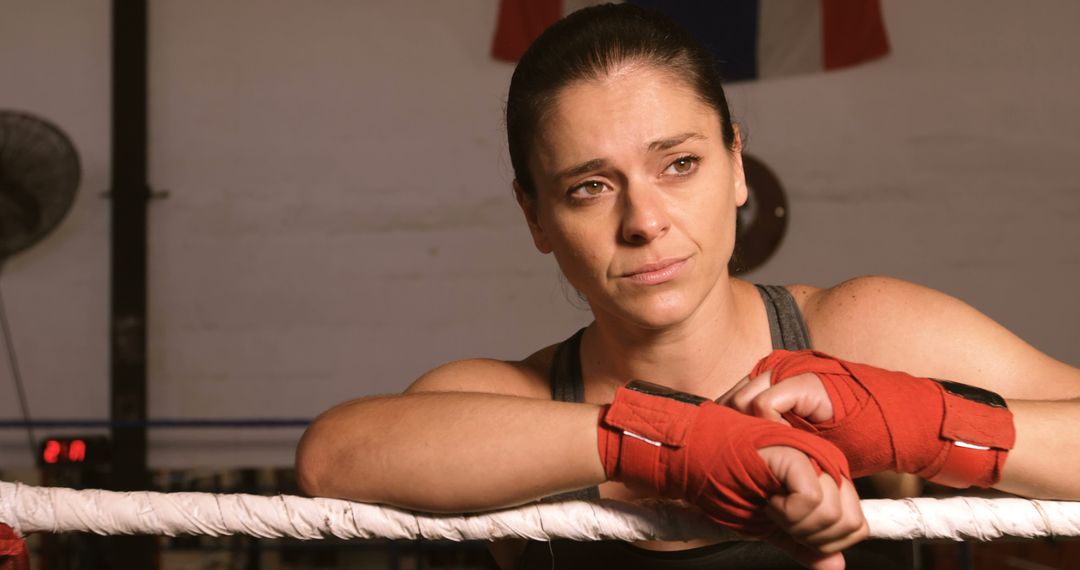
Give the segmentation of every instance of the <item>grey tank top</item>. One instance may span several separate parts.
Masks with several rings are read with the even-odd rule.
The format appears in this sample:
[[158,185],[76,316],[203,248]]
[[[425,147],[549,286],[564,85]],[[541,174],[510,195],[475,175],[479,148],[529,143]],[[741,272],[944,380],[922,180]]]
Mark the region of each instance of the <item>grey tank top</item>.
[[[568,540],[555,540],[548,542],[528,541],[517,566],[519,570],[543,569],[614,568],[625,570],[661,568],[668,569],[796,569],[802,567],[782,551],[766,543],[753,541],[729,542],[681,551],[653,551],[620,541],[577,542]],[[766,309],[773,349],[800,350],[811,348],[809,335],[796,301],[783,286],[756,285]],[[553,401],[584,402],[584,384],[581,372],[580,343],[584,328],[559,345],[552,361],[550,379]],[[845,551],[848,568],[900,569],[910,567],[910,547],[904,548],[905,543],[884,543],[870,540]],[[544,502],[571,500],[596,500],[600,498],[598,486],[543,498]]]
[[[809,336],[800,311],[793,297],[784,287],[769,285],[756,285],[766,309],[773,349],[801,350],[810,348]],[[549,376],[553,400],[558,401],[579,403],[584,401],[584,384],[581,372],[580,353],[580,342],[585,329],[583,328],[559,345],[554,356]],[[597,486],[547,497],[542,501],[583,500],[592,500],[600,498]]]

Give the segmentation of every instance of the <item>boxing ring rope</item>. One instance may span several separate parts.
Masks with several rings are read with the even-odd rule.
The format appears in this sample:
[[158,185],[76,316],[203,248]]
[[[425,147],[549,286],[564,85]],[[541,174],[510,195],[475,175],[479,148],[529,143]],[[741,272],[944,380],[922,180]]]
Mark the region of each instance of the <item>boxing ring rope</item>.
[[[174,535],[183,534],[217,536],[239,534],[265,538],[316,539],[330,537],[361,539],[492,540],[506,538],[596,540],[685,540],[695,538],[734,540],[738,536],[709,522],[699,511],[660,501],[629,503],[615,501],[543,503],[462,516],[415,513],[384,506],[332,499],[242,494],[131,492],[40,487],[0,481],[0,525],[7,525],[19,536],[35,533],[89,532],[104,535],[127,534]],[[955,497],[942,499],[862,500],[872,538],[901,540],[918,538],[986,541],[1004,537],[1036,538],[1080,536],[1080,502],[1045,501],[1010,498]],[[136,427],[181,429],[218,428],[303,428],[311,421],[305,418],[183,419],[142,420],[125,426],[112,421],[93,419],[36,420],[35,427],[68,428]],[[0,419],[0,430],[25,427],[26,421]]]
[[[669,503],[655,502],[632,504],[614,501],[545,503],[463,516],[420,514],[383,506],[332,499],[237,494],[130,492],[39,487],[0,481],[0,524],[8,525],[21,537],[34,532],[90,532],[99,534],[212,535],[246,534],[256,537],[314,539],[329,537],[364,539],[491,540],[506,538],[596,540],[684,540],[692,538],[736,539],[735,535],[708,522],[699,512]],[[941,499],[862,500],[872,539],[920,539],[987,540],[1008,536],[1028,538],[1080,536],[1080,502],[1043,501],[1014,498],[995,499],[957,497]]]

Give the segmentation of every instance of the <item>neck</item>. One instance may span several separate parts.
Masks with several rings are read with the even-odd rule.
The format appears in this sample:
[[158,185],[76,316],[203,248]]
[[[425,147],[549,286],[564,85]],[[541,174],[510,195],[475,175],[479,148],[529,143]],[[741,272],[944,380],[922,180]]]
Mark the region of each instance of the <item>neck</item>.
[[632,379],[641,379],[682,391],[712,398],[717,397],[745,375],[761,355],[760,327],[753,327],[759,319],[764,325],[763,309],[751,304],[758,294],[748,298],[744,288],[753,286],[733,280],[719,285],[686,321],[668,327],[656,329],[630,325],[610,315],[598,313],[583,340],[582,367],[585,378],[613,389]]

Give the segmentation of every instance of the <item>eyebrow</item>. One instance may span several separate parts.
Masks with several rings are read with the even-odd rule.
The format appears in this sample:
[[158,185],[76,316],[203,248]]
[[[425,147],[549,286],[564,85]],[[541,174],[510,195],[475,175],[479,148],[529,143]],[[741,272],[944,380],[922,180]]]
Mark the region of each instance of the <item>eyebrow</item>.
[[692,132],[686,132],[666,138],[651,142],[648,146],[648,151],[661,151],[670,149],[689,140],[704,140],[708,138],[700,133]]
[[[647,149],[651,152],[668,150],[685,142],[691,140],[705,140],[708,138],[700,133],[692,132],[687,132],[654,141],[647,145]],[[561,179],[578,176],[592,171],[601,169],[608,164],[607,160],[602,158],[595,158],[570,167],[561,171],[556,174],[556,179]]]
[[557,179],[561,179],[573,177],[592,171],[600,169],[607,165],[607,159],[596,158],[571,167],[556,174]]

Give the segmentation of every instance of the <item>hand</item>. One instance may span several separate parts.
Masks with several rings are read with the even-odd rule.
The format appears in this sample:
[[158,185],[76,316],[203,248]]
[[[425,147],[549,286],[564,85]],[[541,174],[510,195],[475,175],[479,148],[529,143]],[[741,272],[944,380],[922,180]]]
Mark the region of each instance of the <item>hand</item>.
[[[598,428],[598,447],[607,478],[651,490],[662,496],[685,500],[699,507],[715,522],[751,536],[767,536],[777,528],[766,513],[770,497],[794,489],[805,490],[804,478],[797,477],[800,469],[816,476],[818,469],[828,475],[836,488],[850,478],[846,459],[838,448],[815,435],[740,413],[703,398],[636,381],[620,389],[611,405],[602,413]],[[801,462],[791,459],[776,463],[776,469],[768,466],[758,450],[774,447],[799,455]],[[787,487],[777,472],[788,478],[793,487]]]
[[598,428],[598,448],[607,478],[655,491],[661,496],[685,500],[699,507],[716,523],[775,544],[806,565],[817,570],[843,569],[844,562],[839,550],[867,536],[858,498],[852,487],[846,459],[837,447],[814,435],[741,413],[708,400],[636,380],[618,390],[614,402],[602,412]]
[[841,449],[850,463],[851,472],[856,478],[888,470],[911,473],[944,485],[959,487],[990,487],[998,481],[1009,449],[1015,444],[1015,432],[1011,414],[1000,396],[973,386],[918,377],[843,360],[815,351],[777,351],[762,359],[750,374],[716,401],[739,411],[820,435]]
[[[761,449],[759,453],[773,473],[780,479],[788,493],[775,495],[769,499],[768,515],[782,533],[774,533],[767,540],[789,553],[800,563],[814,569],[844,568],[840,551],[866,538],[868,530],[857,495],[851,482],[845,480],[839,489],[832,478],[818,474],[805,455],[791,448],[774,446]],[[816,375],[807,373],[791,377],[776,385],[771,384],[771,370],[752,378],[747,376],[716,401],[747,414],[791,426],[783,416],[790,413],[814,423],[823,423],[833,419],[833,408],[825,387]]]
[[779,530],[764,539],[787,552],[801,564],[815,570],[836,570],[844,568],[844,560],[841,551],[866,538],[869,532],[858,497],[850,481],[844,480],[840,486],[827,474],[819,473],[806,455],[790,447],[773,446],[760,449],[759,454],[787,492],[769,497],[766,513]]

